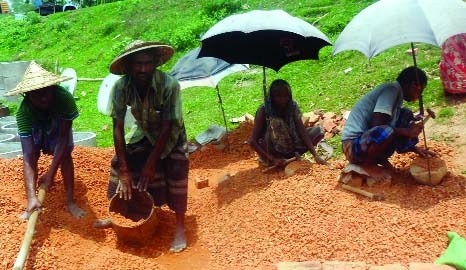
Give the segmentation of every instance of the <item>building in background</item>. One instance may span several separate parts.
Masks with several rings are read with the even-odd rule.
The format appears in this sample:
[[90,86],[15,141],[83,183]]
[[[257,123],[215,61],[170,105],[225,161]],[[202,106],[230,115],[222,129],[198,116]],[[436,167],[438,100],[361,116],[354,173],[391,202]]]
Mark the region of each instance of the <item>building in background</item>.
[[10,8],[7,1],[0,1],[0,14],[6,14],[10,13]]

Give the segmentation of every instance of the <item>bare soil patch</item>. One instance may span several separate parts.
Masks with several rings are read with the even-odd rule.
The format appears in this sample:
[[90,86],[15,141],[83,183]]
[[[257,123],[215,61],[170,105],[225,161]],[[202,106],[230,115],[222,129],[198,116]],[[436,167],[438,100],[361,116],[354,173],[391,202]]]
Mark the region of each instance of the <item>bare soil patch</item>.
[[[282,172],[263,174],[256,161],[256,156],[245,142],[250,133],[250,125],[242,125],[229,136],[231,152],[218,150],[215,146],[209,145],[191,155],[190,186],[187,219],[188,249],[179,254],[169,254],[168,250],[174,230],[174,214],[164,207],[158,212],[159,222],[154,239],[144,247],[133,247],[119,243],[112,229],[99,230],[92,227],[93,220],[107,215],[108,205],[106,190],[110,160],[113,155],[113,148],[104,149],[77,147],[74,153],[76,177],[76,196],[78,203],[88,214],[81,220],[74,220],[65,210],[62,180],[59,174],[55,186],[46,196],[43,210],[40,214],[27,263],[26,269],[220,269],[274,269],[277,262],[315,260],[363,261],[370,265],[380,265],[392,263],[426,262],[431,263],[447,248],[447,231],[454,231],[466,237],[466,221],[463,214],[466,208],[465,139],[463,134],[465,109],[464,103],[458,102],[455,115],[446,122],[438,123],[432,120],[426,125],[427,145],[446,161],[449,170],[442,183],[434,187],[417,184],[409,174],[409,166],[415,155],[394,156],[391,160],[398,170],[392,181],[364,188],[385,195],[385,201],[373,201],[342,189],[337,181],[339,170],[344,164],[344,159],[331,159],[331,168],[312,163],[307,170],[298,170],[294,176],[287,176]],[[0,159],[0,260],[0,269],[12,269],[24,235],[27,223],[17,218],[26,207],[22,176],[22,161],[18,159]],[[209,179],[209,187],[197,190],[194,185],[195,179]],[[51,159],[43,158],[40,163],[42,172]]]

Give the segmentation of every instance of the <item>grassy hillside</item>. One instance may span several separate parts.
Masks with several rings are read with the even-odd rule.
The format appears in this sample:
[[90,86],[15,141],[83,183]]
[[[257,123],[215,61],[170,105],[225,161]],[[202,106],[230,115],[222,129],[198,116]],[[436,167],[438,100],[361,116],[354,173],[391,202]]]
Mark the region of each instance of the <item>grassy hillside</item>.
[[[200,45],[200,36],[219,20],[230,14],[256,9],[282,9],[315,25],[333,41],[353,16],[374,1],[339,0],[289,1],[252,1],[170,0],[155,1],[149,0],[127,0],[43,17],[28,12],[24,20],[14,20],[13,16],[0,16],[0,61],[35,60],[52,70],[57,61],[60,67],[73,67],[77,72],[79,78],[104,78],[108,73],[108,65],[132,39],[155,40],[169,43],[176,49],[176,55],[160,69],[168,71],[184,53]],[[318,110],[339,112],[349,109],[360,96],[378,83],[393,80],[401,69],[413,63],[412,57],[404,53],[410,46],[406,44],[386,51],[370,60],[358,52],[344,52],[332,57],[330,46],[321,50],[319,61],[298,61],[285,66],[278,72],[266,70],[267,84],[277,77],[288,80],[293,88],[293,94],[304,112]],[[249,71],[232,75],[222,80],[219,85],[227,119],[248,113],[253,114],[262,100],[262,68],[252,65]],[[212,124],[224,125],[215,89],[203,87],[194,87],[182,91],[184,113],[189,138],[193,138]],[[89,81],[79,80],[75,94],[81,114],[74,124],[76,130],[91,130],[97,133],[98,146],[111,146],[111,119],[99,113],[96,104],[100,81]],[[441,49],[423,44],[415,44],[421,49],[417,58],[418,66],[426,70],[430,79],[424,95],[424,102],[426,107],[446,104],[438,75],[438,64]],[[353,70],[347,74],[342,71],[349,67]],[[338,147],[337,137],[331,144]],[[234,124],[229,124],[230,129],[234,128]]]

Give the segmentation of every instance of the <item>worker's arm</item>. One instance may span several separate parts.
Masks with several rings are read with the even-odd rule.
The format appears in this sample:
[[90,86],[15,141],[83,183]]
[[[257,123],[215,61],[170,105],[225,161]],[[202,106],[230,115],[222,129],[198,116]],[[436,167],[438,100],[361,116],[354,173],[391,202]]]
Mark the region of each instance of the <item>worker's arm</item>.
[[[422,130],[422,123],[412,123],[409,127],[403,128],[398,127],[394,127],[394,135],[397,136],[409,137],[410,138],[418,137]],[[371,123],[371,127],[377,126],[388,125],[390,124],[391,120],[391,116],[387,114],[383,113],[375,112],[372,115]]]
[[262,157],[268,159],[266,160],[273,163],[274,157],[259,144],[259,139],[265,134],[266,124],[266,120],[265,109],[264,107],[260,107],[257,111],[254,120],[253,130],[249,141],[250,146],[256,151],[258,155]]
[[38,160],[36,157],[33,139],[32,135],[27,137],[21,137],[21,141],[23,158],[23,170],[24,180],[27,198],[28,203],[28,207],[27,212],[30,213],[41,206],[36,197],[37,172]]
[[152,182],[156,173],[157,165],[162,153],[164,150],[168,141],[172,128],[172,122],[169,120],[162,120],[162,129],[160,135],[157,140],[144,166],[139,179],[137,187],[139,191],[143,191],[147,190],[148,184]]
[[295,123],[296,127],[301,139],[302,139],[304,143],[313,156],[315,161],[319,164],[324,164],[324,165],[328,164],[324,159],[320,157],[317,153],[310,137],[309,137],[305,127],[301,119],[297,118],[296,120],[295,118]]
[[113,118],[113,136],[115,152],[118,159],[119,165],[119,182],[117,190],[121,198],[125,199],[131,199],[132,179],[132,175],[129,169],[127,164],[126,149],[126,144],[124,134],[124,119]]
[[45,174],[41,176],[39,182],[41,183],[45,183],[48,190],[58,170],[58,168],[62,162],[66,150],[70,140],[70,135],[72,127],[72,120],[63,120],[60,125],[59,133],[55,147],[52,161],[49,168]]

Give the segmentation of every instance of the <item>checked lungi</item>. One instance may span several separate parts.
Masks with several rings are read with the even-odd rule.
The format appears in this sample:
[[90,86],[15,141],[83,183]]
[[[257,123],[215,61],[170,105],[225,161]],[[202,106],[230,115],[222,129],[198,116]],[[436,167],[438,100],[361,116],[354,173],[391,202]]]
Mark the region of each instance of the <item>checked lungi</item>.
[[[391,137],[394,131],[394,128],[388,125],[384,125],[380,126],[376,126],[366,131],[360,136],[350,140],[346,140],[342,142],[343,153],[344,153],[348,161],[355,164],[361,164],[369,161],[376,162],[381,162],[386,160],[396,152],[401,153],[408,152],[419,142],[419,138],[408,138],[399,136],[395,138]],[[403,128],[408,127],[414,118],[413,114],[408,108],[401,108],[399,119],[396,124],[396,127]],[[374,157],[367,157],[367,150],[371,144],[375,144],[379,145],[387,142],[386,150],[379,153]]]
[[[157,168],[157,175],[154,176],[154,181],[148,185],[147,191],[153,196],[155,206],[169,205],[170,209],[178,213],[185,213],[187,209],[188,175],[189,169],[189,160],[186,152],[182,149],[175,147],[171,153],[165,158],[158,161]],[[139,175],[143,168],[148,157],[152,151],[153,147],[146,138],[136,143],[126,145],[126,156],[129,169],[133,176],[133,183],[136,185],[139,179]],[[116,193],[116,189],[119,181],[119,163],[116,154],[111,161],[110,181],[109,182],[107,196],[109,200]],[[132,192],[139,192],[135,190]]]

